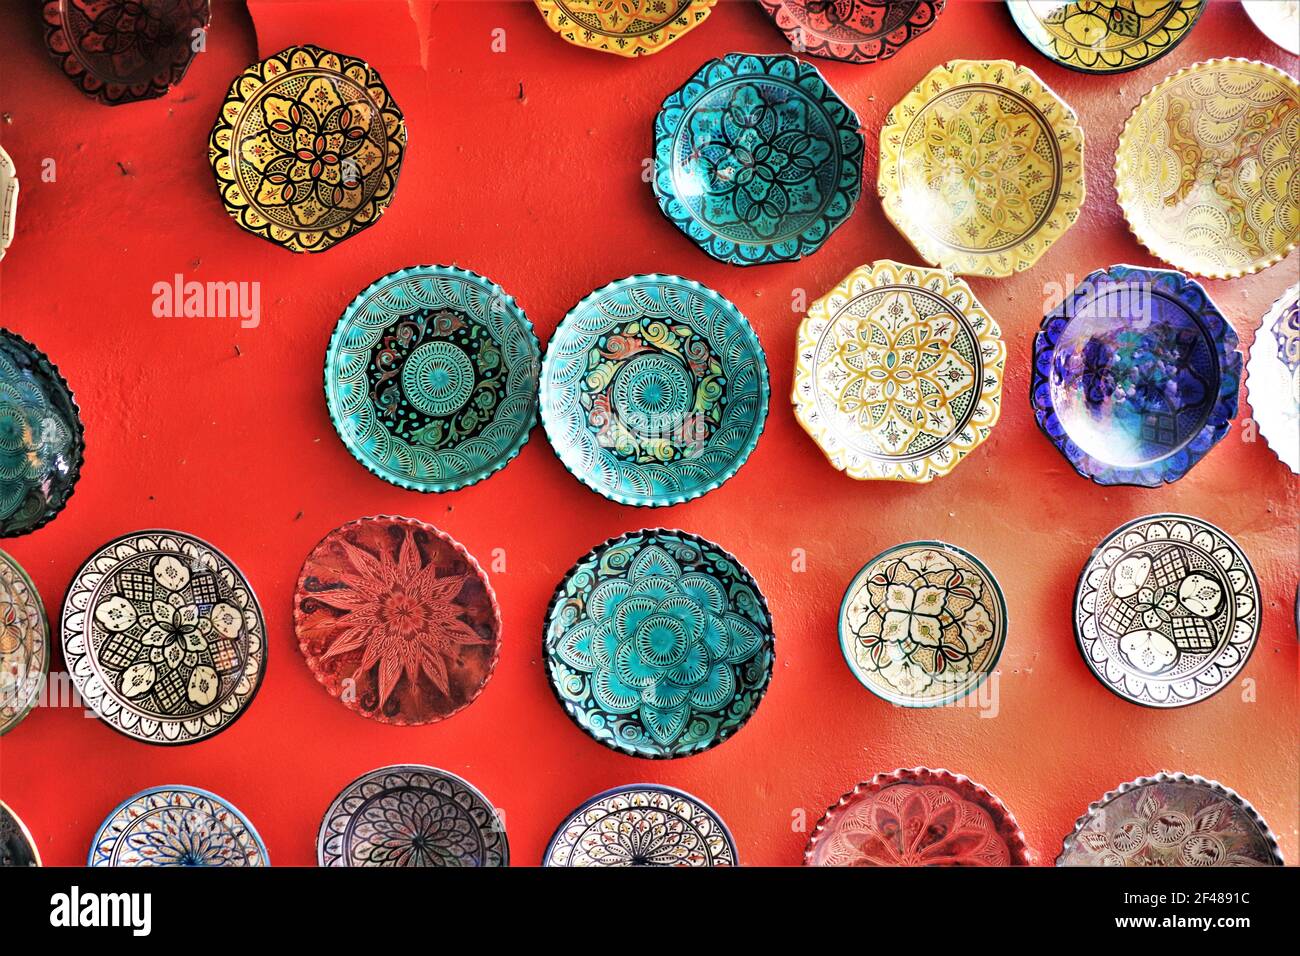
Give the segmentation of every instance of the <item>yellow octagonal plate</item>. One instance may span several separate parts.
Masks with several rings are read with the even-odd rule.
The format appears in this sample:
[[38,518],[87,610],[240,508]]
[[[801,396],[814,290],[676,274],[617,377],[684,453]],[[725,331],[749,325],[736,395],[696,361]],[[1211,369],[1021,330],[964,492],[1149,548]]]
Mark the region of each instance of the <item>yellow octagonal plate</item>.
[[986,439],[999,417],[1006,349],[998,327],[964,281],[943,271],[882,260],[858,268],[811,306],[798,331],[796,365],[792,398],[798,420],[836,468],[857,479],[882,479],[924,483],[946,474]]
[[1121,133],[1114,166],[1118,201],[1135,236],[1152,254],[1180,270],[1204,277],[1222,279],[1252,274],[1283,259],[1300,241],[1300,184],[1296,148],[1300,135],[1300,85],[1294,77],[1268,64],[1229,57],[1197,63],[1168,76],[1142,98]]
[[1003,277],[1028,268],[1074,223],[1084,199],[1083,132],[1073,111],[1030,70],[1006,60],[983,62],[958,60],[936,67],[887,114],[881,133],[878,189],[886,215],[927,262],[961,274]]
[[704,21],[718,0],[533,0],[550,28],[567,41],[578,46],[629,57],[648,55],[658,52]]

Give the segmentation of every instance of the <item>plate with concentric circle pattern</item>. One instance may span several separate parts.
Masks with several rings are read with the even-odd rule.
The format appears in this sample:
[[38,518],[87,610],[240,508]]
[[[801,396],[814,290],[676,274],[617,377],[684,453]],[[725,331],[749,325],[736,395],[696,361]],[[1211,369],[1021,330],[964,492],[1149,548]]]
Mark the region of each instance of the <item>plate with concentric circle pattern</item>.
[[10,556],[0,550],[0,735],[7,733],[19,724],[35,706],[48,673],[51,653],[49,626],[44,607],[37,589],[22,567]]
[[234,806],[215,794],[198,788],[183,786],[160,786],[143,791],[127,799],[104,820],[91,845],[87,865],[93,867],[179,866],[258,867],[270,865],[266,848],[252,823]]

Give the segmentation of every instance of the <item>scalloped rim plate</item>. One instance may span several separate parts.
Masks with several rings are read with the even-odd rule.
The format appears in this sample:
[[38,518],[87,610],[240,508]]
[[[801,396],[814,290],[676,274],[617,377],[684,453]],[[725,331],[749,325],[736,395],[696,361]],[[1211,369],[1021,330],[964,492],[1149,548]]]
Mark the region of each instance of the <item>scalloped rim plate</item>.
[[[579,5],[569,0],[533,0],[548,27],[568,43],[578,47],[629,57],[652,55],[662,50],[699,25],[708,17],[718,0],[675,0],[671,18],[657,22],[633,21],[635,29],[622,32],[584,23],[573,15],[572,7]],[[586,7],[625,8],[626,0],[615,5],[606,3],[593,4],[587,0]],[[634,0],[639,13],[648,0]],[[598,16],[597,12],[587,9],[588,16]]]
[[1256,333],[1246,365],[1245,389],[1252,416],[1268,446],[1278,458],[1291,472],[1300,474],[1300,354],[1296,355],[1297,369],[1288,369],[1279,352],[1281,346],[1275,328],[1288,308],[1295,310],[1295,321],[1300,322],[1300,283],[1282,293],[1269,310]]
[[[1045,57],[1059,65],[1078,72],[1095,75],[1114,75],[1146,66],[1171,52],[1193,29],[1209,0],[1178,0],[1177,4],[1166,4],[1162,12],[1163,18],[1159,24],[1150,25],[1146,35],[1126,37],[1122,45],[1103,54],[1095,50],[1095,44],[1114,35],[1104,21],[1105,8],[1092,2],[1079,12],[1089,19],[1101,22],[1101,34],[1091,48],[1076,41],[1074,31],[1064,28],[1064,20],[1057,20],[1062,32],[1055,34],[1043,23],[1047,19],[1059,18],[1059,11],[1065,7],[1084,7],[1075,0],[1058,0],[1049,7],[1040,0],[1006,0],[1007,9],[1014,23],[1027,42]],[[1110,14],[1113,18],[1122,12],[1122,7],[1114,6]],[[1162,41],[1152,50],[1153,36]],[[1171,29],[1167,24],[1176,19],[1180,21]],[[1085,62],[1090,55],[1093,63]],[[1095,29],[1090,23],[1086,29]]]

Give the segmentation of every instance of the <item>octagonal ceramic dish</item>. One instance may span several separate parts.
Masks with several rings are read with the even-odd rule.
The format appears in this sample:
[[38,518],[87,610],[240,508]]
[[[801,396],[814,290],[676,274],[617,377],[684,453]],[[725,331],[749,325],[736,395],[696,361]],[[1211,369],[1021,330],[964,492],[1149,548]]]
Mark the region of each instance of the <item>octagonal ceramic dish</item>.
[[871,63],[890,58],[906,44],[929,30],[945,7],[945,0],[778,0],[758,0],[786,36],[795,52],[854,63]]
[[51,652],[49,626],[41,597],[27,573],[12,557],[0,550],[0,737],[12,730],[27,716],[38,701],[40,692],[48,675]]
[[1027,41],[1046,57],[1065,67],[1089,73],[1117,73],[1142,67],[1169,53],[1190,33],[1209,0],[1042,0],[1005,0],[1012,19]]
[[709,16],[718,0],[622,0],[614,4],[606,0],[533,0],[549,27],[566,41],[577,46],[628,57],[642,56],[657,53],[700,24]]
[[87,863],[89,867],[197,866],[240,867],[271,865],[265,845],[249,820],[234,806],[215,794],[195,787],[170,785],[150,788],[134,795],[118,806],[102,823],[92,843]]
[[1247,364],[1245,384],[1252,417],[1262,436],[1279,459],[1294,473],[1300,473],[1300,285],[1292,285],[1271,307],[1255,337]]

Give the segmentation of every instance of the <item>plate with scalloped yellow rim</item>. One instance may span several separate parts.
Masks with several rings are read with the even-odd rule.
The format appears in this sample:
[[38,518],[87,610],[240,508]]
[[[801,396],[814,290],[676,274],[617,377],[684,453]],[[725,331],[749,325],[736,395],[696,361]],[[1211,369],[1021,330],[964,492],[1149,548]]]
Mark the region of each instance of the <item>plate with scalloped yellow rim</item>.
[[568,42],[577,46],[628,57],[642,56],[657,53],[700,24],[709,16],[717,0],[588,0],[533,0],[550,28]]

